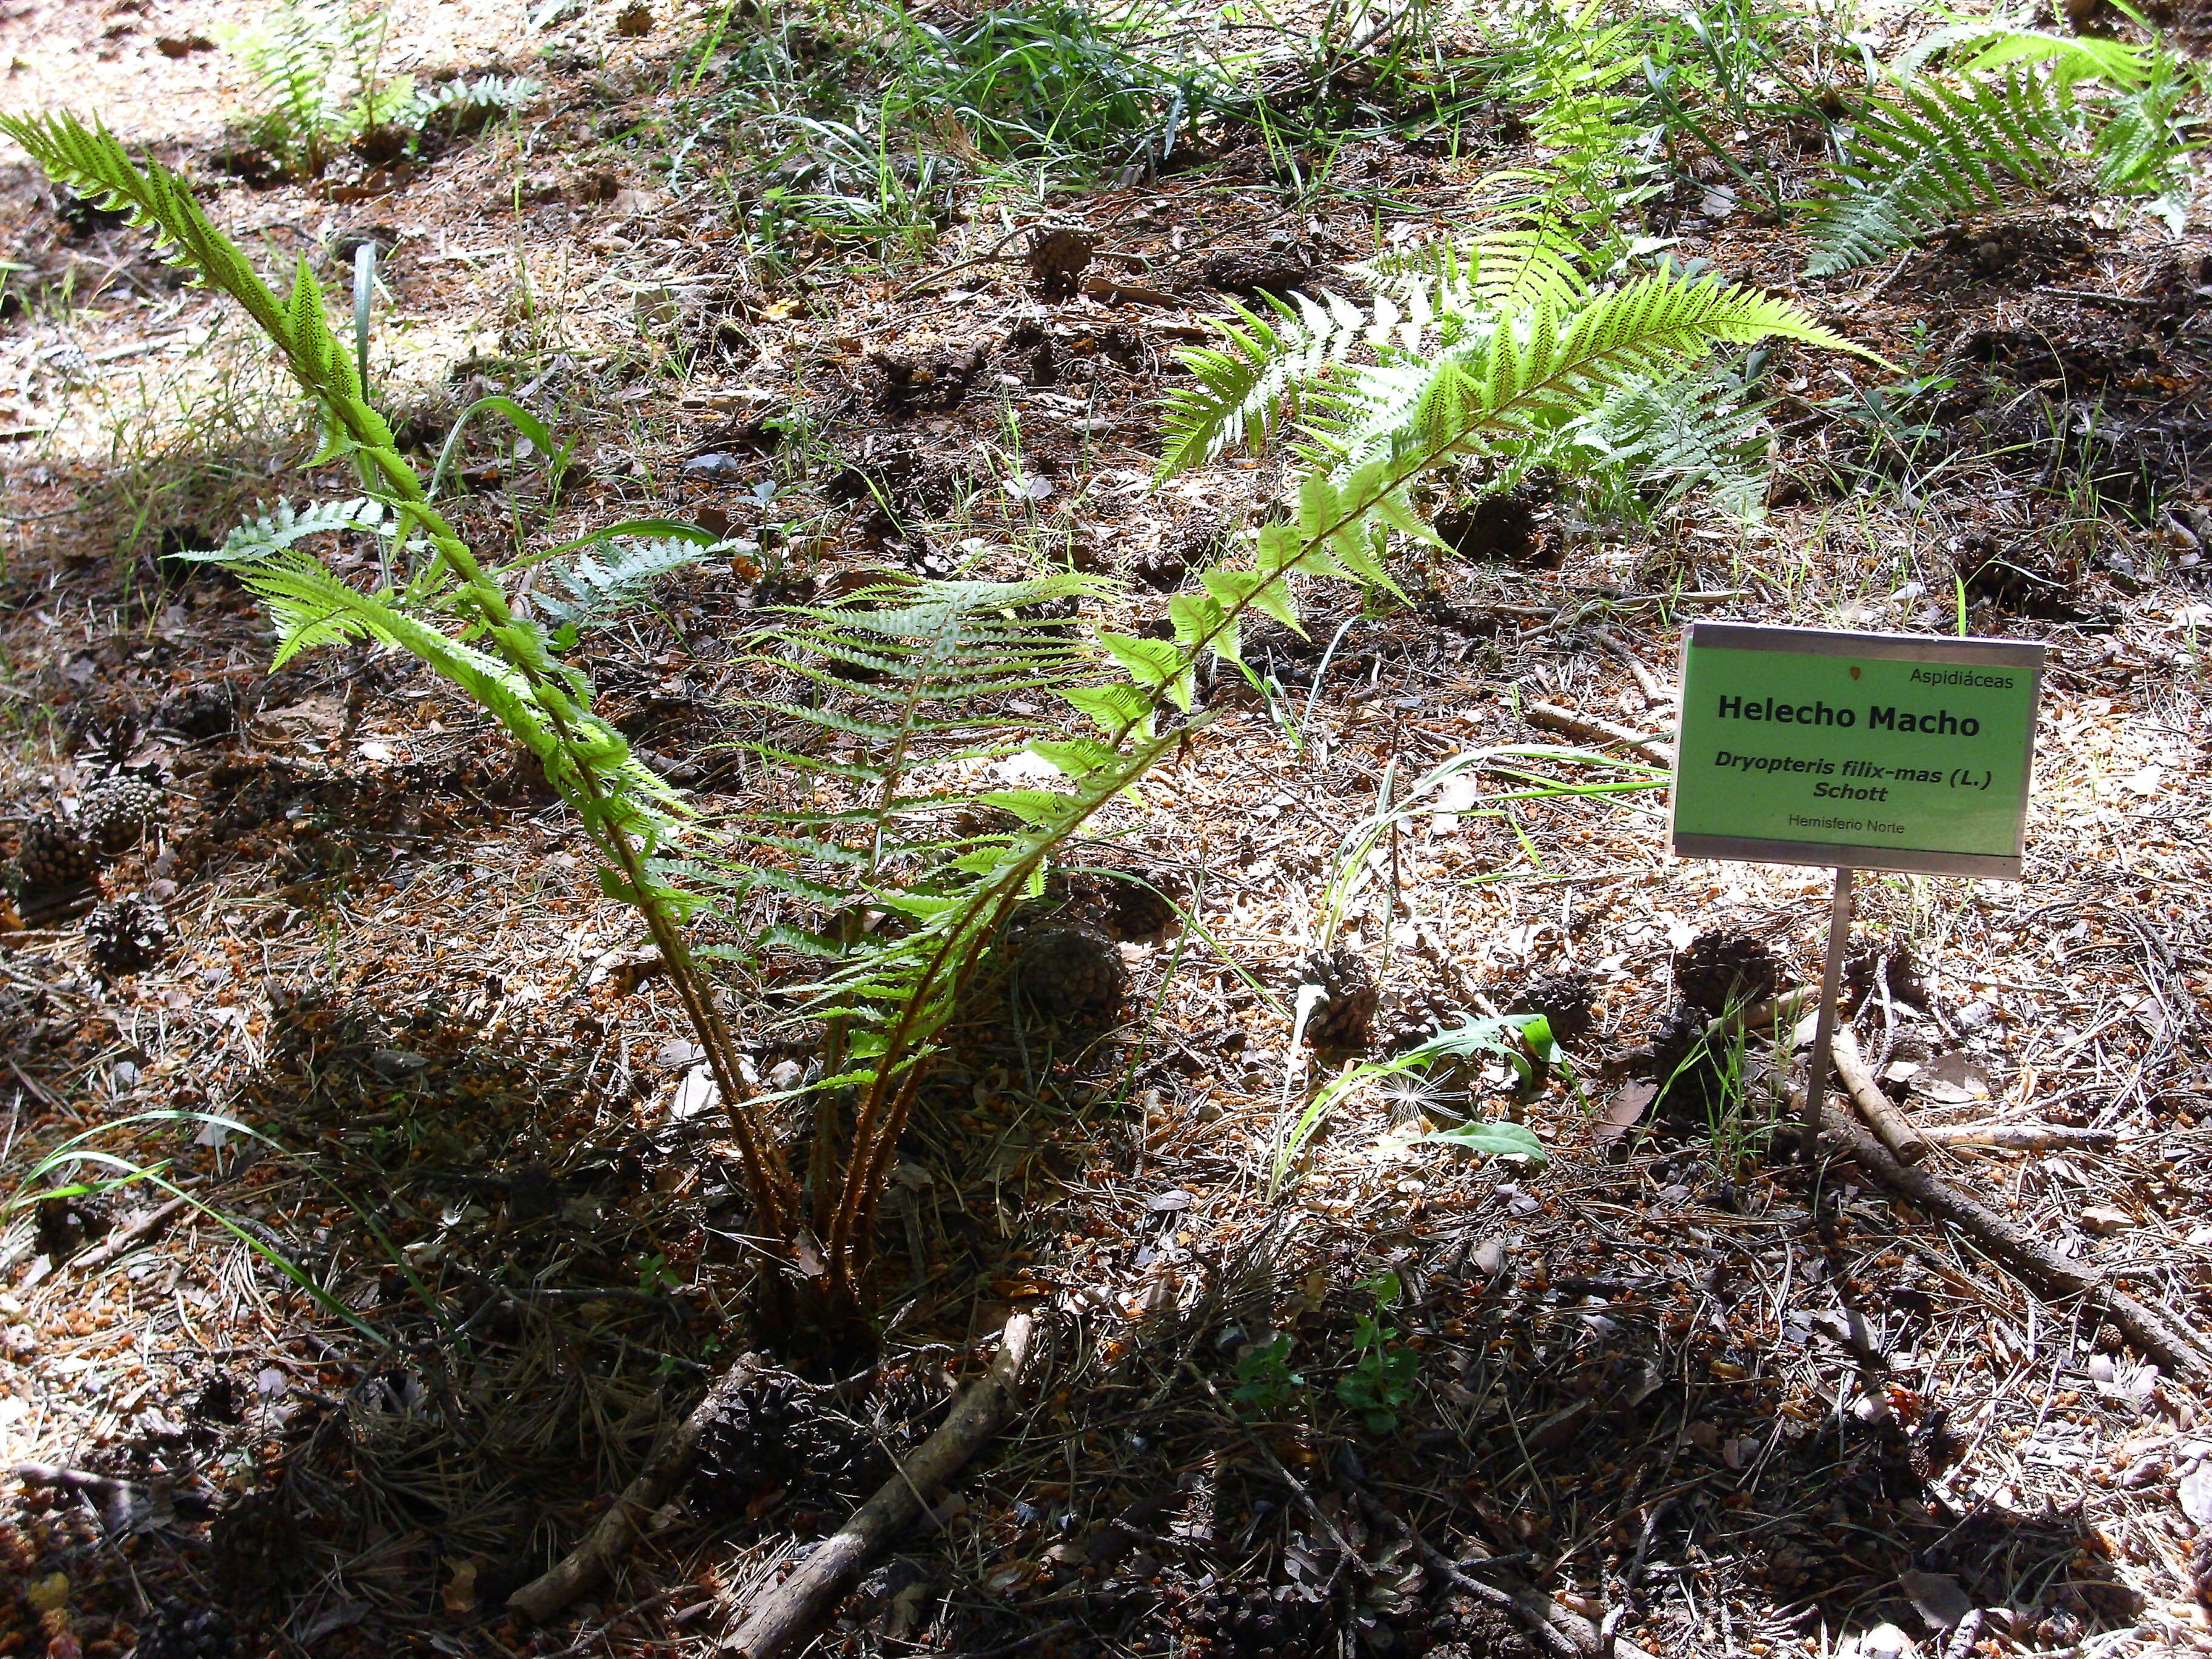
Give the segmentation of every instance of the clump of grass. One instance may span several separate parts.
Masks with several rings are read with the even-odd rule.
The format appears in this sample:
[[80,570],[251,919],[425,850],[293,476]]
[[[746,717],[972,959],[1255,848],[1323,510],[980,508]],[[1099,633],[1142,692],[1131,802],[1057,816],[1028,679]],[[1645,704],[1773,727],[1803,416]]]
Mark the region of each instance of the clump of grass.
[[258,352],[240,351],[235,336],[218,335],[192,354],[179,373],[159,378],[143,376],[111,406],[105,420],[104,472],[88,489],[81,520],[89,534],[88,553],[138,574],[152,574],[161,557],[214,544],[250,504],[265,495],[271,467],[285,456],[297,453],[311,434],[298,399]]

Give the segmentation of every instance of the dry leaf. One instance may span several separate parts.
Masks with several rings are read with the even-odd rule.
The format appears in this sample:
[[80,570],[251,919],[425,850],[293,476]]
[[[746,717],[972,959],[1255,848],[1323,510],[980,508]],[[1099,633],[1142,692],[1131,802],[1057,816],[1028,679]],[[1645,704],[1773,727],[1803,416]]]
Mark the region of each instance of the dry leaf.
[[2212,1462],[2200,1462],[2177,1486],[2177,1501],[2185,1516],[2200,1526],[2212,1526]]
[[447,1613],[456,1616],[464,1616],[474,1612],[477,1600],[477,1580],[481,1563],[476,1559],[447,1558],[447,1564],[453,1574],[442,1594],[443,1605]]

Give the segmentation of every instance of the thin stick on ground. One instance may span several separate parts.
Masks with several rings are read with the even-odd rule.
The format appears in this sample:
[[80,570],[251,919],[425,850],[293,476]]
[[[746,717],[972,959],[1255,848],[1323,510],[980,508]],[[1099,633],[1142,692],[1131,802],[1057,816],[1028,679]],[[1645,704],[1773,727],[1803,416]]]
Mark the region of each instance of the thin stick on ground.
[[1831,1107],[1822,1110],[1822,1129],[1865,1171],[1899,1194],[1965,1231],[1990,1254],[2045,1295],[2082,1297],[2102,1312],[2136,1348],[2165,1369],[2197,1382],[2212,1377],[2212,1358],[2197,1335],[2113,1285],[2106,1275],[2059,1256],[2012,1223],[1923,1169],[1902,1164],[1866,1130]]
[[879,1551],[918,1516],[929,1496],[949,1482],[993,1437],[1012,1408],[1041,1349],[1034,1316],[1017,1312],[1006,1322],[999,1352],[988,1374],[962,1395],[945,1423],[841,1528],[815,1548],[796,1571],[754,1601],[729,1645],[720,1651],[730,1659],[774,1659],[817,1626]]
[[605,1576],[628,1549],[646,1520],[669,1498],[689,1474],[704,1430],[732,1396],[750,1382],[763,1364],[760,1357],[749,1354],[739,1358],[678,1427],[657,1447],[641,1471],[580,1541],[549,1571],[509,1595],[507,1607],[539,1623],[549,1621]]

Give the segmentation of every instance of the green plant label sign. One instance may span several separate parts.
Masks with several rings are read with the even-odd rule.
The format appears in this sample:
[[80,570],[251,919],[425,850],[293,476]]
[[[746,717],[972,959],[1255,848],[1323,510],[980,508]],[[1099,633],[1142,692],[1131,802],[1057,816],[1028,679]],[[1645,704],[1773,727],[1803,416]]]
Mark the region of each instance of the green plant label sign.
[[2023,642],[1701,623],[1690,628],[1684,647],[1681,718],[1672,816],[1672,847],[1679,855],[2018,878],[2045,647]]

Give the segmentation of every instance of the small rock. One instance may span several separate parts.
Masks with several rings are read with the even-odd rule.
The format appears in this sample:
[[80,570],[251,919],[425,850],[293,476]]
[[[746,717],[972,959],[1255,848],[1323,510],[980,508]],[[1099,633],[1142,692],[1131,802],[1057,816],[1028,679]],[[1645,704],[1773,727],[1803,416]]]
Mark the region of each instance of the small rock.
[[711,477],[736,477],[747,471],[746,464],[737,456],[722,453],[710,453],[691,458],[683,464],[683,470],[689,474]]
[[684,1073],[669,1108],[670,1121],[679,1123],[688,1122],[716,1109],[720,1103],[720,1090],[707,1066],[701,1063]]
[[1850,1408],[1853,1418],[1866,1427],[1876,1428],[1888,1425],[1894,1420],[1893,1409],[1885,1395],[1878,1392],[1869,1392],[1858,1397]]
[[1974,1602],[1953,1576],[1908,1569],[1899,1576],[1899,1587],[1927,1624],[1940,1631],[1955,1627],[1974,1612]]

